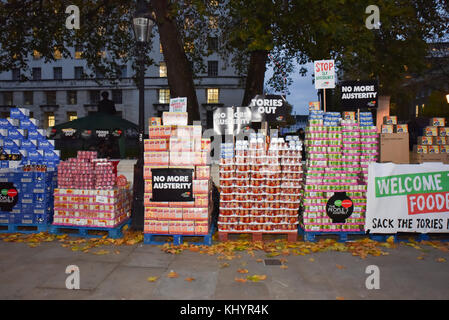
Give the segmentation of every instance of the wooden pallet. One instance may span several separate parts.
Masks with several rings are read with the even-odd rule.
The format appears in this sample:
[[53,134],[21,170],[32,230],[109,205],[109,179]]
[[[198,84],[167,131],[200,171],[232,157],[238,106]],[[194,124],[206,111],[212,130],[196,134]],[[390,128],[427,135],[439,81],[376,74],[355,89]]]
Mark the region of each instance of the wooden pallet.
[[252,241],[263,241],[263,235],[287,235],[287,240],[290,242],[296,242],[298,237],[298,233],[297,231],[293,232],[246,232],[220,231],[218,232],[219,240],[219,241],[224,242],[229,240],[228,237],[229,234],[237,234],[241,235],[246,234],[251,235],[252,239]]
[[445,233],[433,233],[429,234],[415,233],[404,233],[400,232],[395,234],[369,234],[370,239],[380,242],[386,242],[389,237],[393,237],[394,242],[407,242],[411,239],[418,242],[425,241],[440,241],[445,242],[449,241],[449,234]]
[[37,233],[44,232],[48,231],[50,225],[46,224],[0,224],[0,233]]
[[130,227],[131,219],[127,219],[119,225],[113,228],[91,227],[74,226],[60,225],[52,225],[49,227],[49,231],[51,234],[62,235],[67,234],[72,236],[76,236],[88,238],[97,238],[105,236],[105,235],[109,238],[115,239],[123,237],[122,231],[126,224]]
[[[159,245],[163,245],[167,243],[175,245],[180,245],[185,242],[192,244],[199,245],[205,245],[209,246],[212,245],[212,237],[214,230],[214,225],[212,224],[209,229],[208,234],[204,235],[184,235],[162,234],[156,234],[144,233],[144,244]],[[202,238],[202,241],[196,241],[194,242],[188,240],[191,240],[195,238]],[[157,238],[161,238],[164,240],[157,240]]]

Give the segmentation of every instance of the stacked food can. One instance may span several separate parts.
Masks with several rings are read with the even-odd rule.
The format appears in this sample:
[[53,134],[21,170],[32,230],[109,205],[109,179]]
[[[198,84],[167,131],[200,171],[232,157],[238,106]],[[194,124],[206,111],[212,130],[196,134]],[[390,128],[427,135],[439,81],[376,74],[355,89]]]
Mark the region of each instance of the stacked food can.
[[[366,210],[366,185],[368,164],[377,160],[377,136],[375,129],[369,121],[368,115],[363,114],[357,122],[355,112],[345,112],[342,119],[339,113],[327,113],[319,111],[311,111],[309,118],[309,123],[306,129],[306,149],[307,155],[303,204],[304,208],[303,217],[303,223],[305,231],[352,232],[363,230],[364,220],[364,214]],[[332,223],[332,219],[326,214],[326,205],[329,199],[333,196],[335,192],[345,192],[351,199],[354,205],[353,212],[349,218],[343,223]],[[365,125],[359,127],[359,123]]]
[[218,227],[219,232],[250,233],[254,232],[271,233],[278,233],[297,232],[298,212],[301,200],[302,182],[302,170],[301,157],[302,143],[297,139],[286,141],[281,138],[268,139],[264,134],[250,134],[249,140],[238,140],[234,143],[226,143],[221,145],[221,158],[219,171],[221,192],[220,197],[220,209]]
[[[164,112],[162,118],[150,118],[149,139],[144,140],[144,182],[145,186],[144,203],[145,210],[144,233],[148,234],[163,235],[206,235],[210,232],[211,212],[212,208],[210,170],[208,159],[211,147],[211,140],[202,138],[202,127],[198,125],[188,125],[188,112]],[[192,170],[192,201],[153,201],[152,169],[187,169]]]

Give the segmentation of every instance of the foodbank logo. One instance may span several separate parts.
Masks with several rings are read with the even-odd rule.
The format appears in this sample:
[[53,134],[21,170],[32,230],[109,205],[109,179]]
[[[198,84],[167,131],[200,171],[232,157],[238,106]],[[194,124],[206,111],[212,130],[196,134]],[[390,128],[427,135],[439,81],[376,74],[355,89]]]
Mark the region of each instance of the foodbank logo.
[[326,212],[328,216],[332,219],[332,223],[345,223],[347,218],[349,218],[352,214],[354,209],[354,205],[352,200],[346,195],[346,192],[336,192],[328,201],[326,205]]
[[18,193],[17,189],[13,186],[13,183],[1,183],[0,186],[0,210],[3,211],[11,211],[18,201]]

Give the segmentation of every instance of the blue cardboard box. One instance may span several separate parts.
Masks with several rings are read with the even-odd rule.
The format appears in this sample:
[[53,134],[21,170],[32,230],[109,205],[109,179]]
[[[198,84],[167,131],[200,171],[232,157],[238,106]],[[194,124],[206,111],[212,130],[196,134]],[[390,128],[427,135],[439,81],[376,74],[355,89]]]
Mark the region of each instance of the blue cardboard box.
[[35,224],[51,224],[53,221],[53,216],[49,214],[35,214],[33,219]]
[[28,119],[30,113],[29,109],[21,108],[11,108],[10,111],[10,118],[15,119]]
[[39,120],[32,118],[26,118],[20,120],[20,128],[30,130],[35,130],[39,129]]
[[55,148],[55,141],[53,140],[46,140],[44,141],[40,141],[38,147],[39,150],[49,151],[53,151]]

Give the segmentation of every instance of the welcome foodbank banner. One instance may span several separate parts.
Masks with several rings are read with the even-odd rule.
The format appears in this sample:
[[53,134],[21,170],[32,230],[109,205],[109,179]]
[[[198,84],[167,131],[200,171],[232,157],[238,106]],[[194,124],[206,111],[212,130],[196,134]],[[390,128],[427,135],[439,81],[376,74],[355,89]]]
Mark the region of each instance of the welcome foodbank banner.
[[391,163],[373,163],[369,165],[369,170],[365,230],[374,233],[416,232],[421,233],[447,233],[449,229],[449,166],[441,163],[426,163],[418,165],[398,165]]

